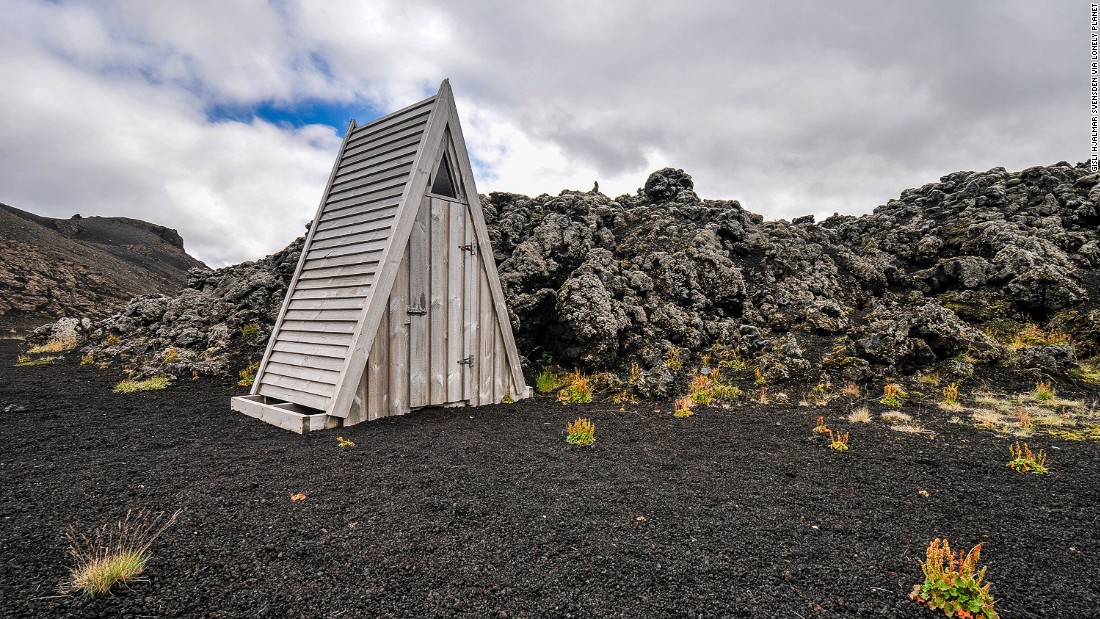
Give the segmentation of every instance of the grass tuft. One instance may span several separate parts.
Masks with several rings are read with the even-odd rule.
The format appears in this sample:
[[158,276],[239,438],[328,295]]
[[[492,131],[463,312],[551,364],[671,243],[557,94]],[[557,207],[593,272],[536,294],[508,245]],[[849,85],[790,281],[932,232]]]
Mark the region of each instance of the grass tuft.
[[116,523],[101,526],[90,535],[78,535],[71,526],[66,535],[74,565],[70,572],[70,581],[65,588],[66,592],[79,591],[90,597],[105,594],[116,584],[124,584],[133,580],[143,572],[151,556],[149,550],[153,542],[169,527],[175,523],[180,512],[175,512],[164,521],[164,512],[153,513],[142,510],[129,510],[124,519]]
[[161,390],[166,388],[168,384],[168,378],[163,376],[155,376],[144,380],[133,380],[127,379],[120,382],[114,389],[114,393],[130,393],[153,390]]
[[854,423],[866,423],[870,422],[872,418],[870,410],[866,406],[862,406],[857,408],[850,413],[848,417],[848,421]]

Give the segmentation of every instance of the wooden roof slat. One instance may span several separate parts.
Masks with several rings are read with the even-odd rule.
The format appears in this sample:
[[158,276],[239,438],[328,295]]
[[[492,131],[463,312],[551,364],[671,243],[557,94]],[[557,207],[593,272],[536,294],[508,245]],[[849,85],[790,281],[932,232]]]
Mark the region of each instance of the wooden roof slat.
[[429,114],[438,96],[433,96],[396,111],[363,125],[359,126],[351,132],[351,137],[356,137],[369,134],[374,131],[380,130],[397,122],[403,117],[413,115],[421,108],[428,108]]
[[282,330],[288,332],[292,331],[318,333],[334,333],[349,334],[354,331],[358,318],[351,320],[339,320],[331,318],[305,319],[285,319]]
[[396,214],[397,206],[393,205],[380,208],[370,208],[362,210],[348,210],[340,212],[337,216],[327,220],[322,220],[319,225],[319,232],[333,229],[337,229],[358,223],[362,223],[390,219]]
[[364,244],[375,241],[388,239],[389,233],[389,226],[385,226],[366,232],[351,233],[336,235],[329,238],[320,240],[312,245],[309,254],[317,250]]
[[270,362],[291,365],[299,365],[318,368],[332,371],[338,373],[342,366],[343,360],[327,356],[315,355],[278,351],[273,351]]
[[378,128],[371,132],[362,132],[353,135],[348,144],[348,150],[353,149],[364,144],[384,141],[393,135],[401,133],[413,128],[422,128],[426,124],[430,109],[425,109],[398,119],[386,126]]
[[322,356],[340,360],[342,365],[348,346],[339,345],[329,345],[315,344],[287,341],[275,341],[272,351],[293,353],[314,356]]
[[370,294],[371,286],[354,286],[338,287],[319,289],[301,289],[295,290],[291,297],[294,300],[317,299],[365,298]]
[[334,183],[334,190],[341,191],[348,186],[356,186],[365,181],[375,178],[387,177],[399,174],[407,175],[411,169],[411,165],[415,157],[415,150],[406,155],[400,155],[391,159],[381,161],[358,170],[353,170],[342,174],[338,174]]

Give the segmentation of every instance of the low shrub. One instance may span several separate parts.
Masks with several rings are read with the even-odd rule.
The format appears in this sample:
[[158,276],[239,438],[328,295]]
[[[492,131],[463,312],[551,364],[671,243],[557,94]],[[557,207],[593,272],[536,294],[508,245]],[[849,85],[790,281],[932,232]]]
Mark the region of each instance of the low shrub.
[[981,584],[987,568],[977,569],[982,544],[977,545],[964,555],[961,550],[956,554],[951,549],[947,540],[938,538],[931,543],[926,552],[926,560],[921,563],[926,582],[914,586],[909,598],[935,609],[941,609],[949,617],[959,617],[963,619],[999,619],[990,591],[991,583]]
[[690,409],[694,401],[689,397],[684,397],[676,400],[674,407],[674,416],[680,418],[684,418],[692,416],[695,413]]
[[260,325],[257,323],[250,323],[239,326],[239,330],[242,336],[246,339],[254,339],[258,337],[260,333]]
[[354,448],[356,444],[351,439],[347,439],[342,436],[338,436],[337,439],[338,447],[343,448]]
[[168,378],[163,376],[156,376],[143,380],[133,380],[127,379],[120,382],[114,389],[114,393],[131,393],[143,391],[165,389],[168,384]]
[[571,444],[580,445],[592,445],[595,441],[595,424],[588,419],[584,418],[579,418],[574,421],[567,424],[566,429],[567,434],[566,441]]

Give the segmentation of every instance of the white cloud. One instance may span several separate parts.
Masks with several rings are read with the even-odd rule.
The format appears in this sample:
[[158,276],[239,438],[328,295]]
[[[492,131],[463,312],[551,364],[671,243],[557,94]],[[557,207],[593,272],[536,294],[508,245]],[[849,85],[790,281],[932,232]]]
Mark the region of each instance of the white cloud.
[[251,259],[281,248],[302,230],[319,199],[340,138],[331,128],[275,126],[264,122],[210,121],[206,111],[215,105],[253,106],[318,100],[385,110],[403,107],[434,91],[443,77],[451,77],[482,192],[498,190],[532,194],[589,188],[597,178],[605,194],[633,193],[657,167],[682,167],[694,176],[698,193],[709,198],[739,198],[745,207],[770,217],[867,211],[905,189],[959,169],[1015,168],[1086,157],[1087,7],[997,1],[893,4],[700,2],[673,6],[663,2],[456,2],[330,0],[155,3],[39,2],[14,0],[0,23],[0,115],[0,200],[44,215],[95,214],[139,217],[178,228],[192,253],[213,264]]

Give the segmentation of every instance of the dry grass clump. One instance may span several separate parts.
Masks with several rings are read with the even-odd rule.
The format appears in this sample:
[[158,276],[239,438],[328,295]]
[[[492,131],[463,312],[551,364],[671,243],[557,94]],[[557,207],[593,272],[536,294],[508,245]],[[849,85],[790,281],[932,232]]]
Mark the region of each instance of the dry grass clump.
[[74,337],[68,337],[66,338],[52,339],[46,343],[38,346],[31,347],[27,352],[31,354],[50,353],[57,353],[72,350],[77,347],[77,339]]
[[895,431],[909,433],[926,433],[927,431],[924,427],[919,424],[911,422],[895,424],[891,425],[891,429]]
[[890,411],[880,414],[880,416],[883,421],[901,423],[909,422],[913,419],[910,415],[896,411]]
[[75,563],[70,572],[70,581],[65,588],[66,592],[78,591],[92,597],[106,593],[116,584],[132,581],[143,572],[151,556],[149,550],[153,542],[168,528],[176,522],[180,511],[174,513],[164,521],[164,512],[153,513],[142,510],[129,510],[122,521],[98,527],[91,535],[78,535],[71,526],[66,535],[70,553]]
[[970,415],[972,419],[979,426],[992,428],[1001,425],[1004,421],[1003,415],[998,411],[991,409],[978,409]]
[[870,411],[867,406],[862,406],[855,409],[848,415],[848,421],[854,423],[868,423],[873,419]]

